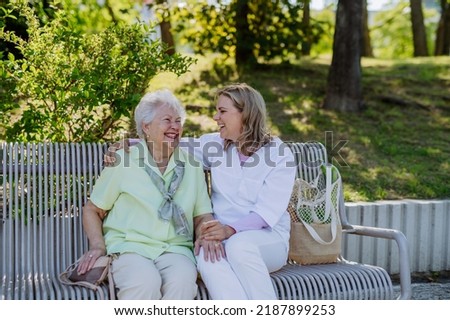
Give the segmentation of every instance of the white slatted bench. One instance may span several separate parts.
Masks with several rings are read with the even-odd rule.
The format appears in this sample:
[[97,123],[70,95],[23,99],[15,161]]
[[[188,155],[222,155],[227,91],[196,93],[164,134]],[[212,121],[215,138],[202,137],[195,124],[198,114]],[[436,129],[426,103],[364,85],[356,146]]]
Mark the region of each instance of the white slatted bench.
[[[104,286],[101,293],[79,287],[62,285],[58,280],[58,274],[84,253],[89,245],[83,231],[81,216],[83,206],[103,166],[103,154],[107,148],[106,144],[86,143],[62,144],[58,143],[22,144],[3,143],[0,147],[1,170],[0,175],[0,259],[0,299],[29,300],[51,299],[55,300],[100,299],[109,297],[108,287]],[[406,239],[400,231],[395,230],[348,225],[342,200],[341,219],[345,236],[359,235],[393,240],[398,247],[401,292],[399,296],[394,296],[391,278],[384,269],[375,266],[346,261],[344,256],[339,263],[323,265],[302,266],[290,263],[280,270],[271,274],[274,287],[278,293],[279,299],[318,300],[344,299],[348,300],[365,299],[411,299],[411,282],[407,243]],[[299,165],[298,176],[311,180],[317,172],[318,164],[327,159],[324,146],[317,143],[289,143]],[[200,279],[197,299],[209,299],[209,294]]]

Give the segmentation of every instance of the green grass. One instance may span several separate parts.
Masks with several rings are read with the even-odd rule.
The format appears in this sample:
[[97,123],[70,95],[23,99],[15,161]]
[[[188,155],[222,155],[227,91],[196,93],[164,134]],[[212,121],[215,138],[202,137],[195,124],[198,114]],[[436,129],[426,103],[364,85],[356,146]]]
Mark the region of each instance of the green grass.
[[[185,129],[185,135],[195,135],[216,130],[215,122],[210,119],[214,109],[213,95],[215,89],[229,82],[246,82],[259,90],[266,100],[272,132],[286,141],[319,141],[325,144],[334,163],[340,168],[344,183],[346,201],[366,201],[409,198],[420,199],[450,198],[450,57],[436,57],[405,60],[389,60],[363,59],[363,86],[365,109],[358,113],[343,113],[320,108],[325,95],[329,58],[305,59],[292,66],[268,65],[239,76],[231,64],[209,57],[200,59],[189,73],[178,78],[172,75],[163,74],[152,80],[150,88],[167,87],[173,89],[187,107],[189,117]],[[339,145],[345,143],[340,150]]]

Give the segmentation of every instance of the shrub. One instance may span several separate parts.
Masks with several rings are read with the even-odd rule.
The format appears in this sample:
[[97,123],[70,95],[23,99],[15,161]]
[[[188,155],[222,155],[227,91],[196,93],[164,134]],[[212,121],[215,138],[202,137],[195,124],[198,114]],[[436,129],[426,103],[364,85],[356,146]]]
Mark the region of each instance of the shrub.
[[3,128],[0,132],[1,138],[11,141],[40,141],[47,140],[63,142],[74,141],[102,141],[106,139],[117,139],[122,130],[128,130],[128,120],[151,79],[160,72],[167,71],[180,75],[187,72],[194,59],[178,54],[172,55],[165,54],[167,49],[159,40],[150,40],[150,35],[154,30],[142,24],[115,24],[95,34],[82,33],[72,26],[64,10],[57,10],[53,20],[41,27],[33,10],[24,1],[11,7],[11,11],[5,10],[3,14],[8,16],[14,8],[27,20],[28,41],[24,40],[13,33],[0,28],[0,39],[14,43],[23,57],[17,59],[12,53],[8,54],[8,59],[0,61],[0,89],[1,93],[0,118]]

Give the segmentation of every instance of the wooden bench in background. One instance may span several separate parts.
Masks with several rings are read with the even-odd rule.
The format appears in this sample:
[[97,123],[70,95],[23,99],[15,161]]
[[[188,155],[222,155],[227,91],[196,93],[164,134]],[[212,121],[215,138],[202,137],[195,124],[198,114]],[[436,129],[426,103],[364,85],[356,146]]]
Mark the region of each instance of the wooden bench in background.
[[[110,297],[107,286],[102,287],[103,294],[82,287],[62,285],[57,278],[59,274],[86,251],[88,243],[82,227],[82,208],[93,186],[103,167],[103,154],[107,148],[106,144],[96,143],[45,143],[33,144],[3,143],[0,147],[1,170],[0,175],[0,275],[0,299],[29,300],[44,300],[98,299]],[[399,249],[391,254],[398,254],[401,292],[395,297],[391,277],[383,268],[347,260],[343,256],[338,263],[323,265],[301,266],[290,262],[280,270],[271,274],[274,287],[278,293],[279,299],[309,300],[332,299],[356,300],[363,299],[411,299],[411,281],[407,241],[403,233],[397,230],[350,225],[347,221],[343,200],[340,212],[344,236],[365,236],[393,240]],[[317,173],[318,164],[327,160],[326,149],[319,143],[289,143],[298,164],[298,176],[311,181]],[[209,294],[200,279],[197,299],[209,299]]]

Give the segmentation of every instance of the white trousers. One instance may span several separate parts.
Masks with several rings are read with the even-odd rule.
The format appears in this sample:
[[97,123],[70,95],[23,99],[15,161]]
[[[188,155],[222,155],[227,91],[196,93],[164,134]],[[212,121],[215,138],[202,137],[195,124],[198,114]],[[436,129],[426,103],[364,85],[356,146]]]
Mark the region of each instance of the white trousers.
[[197,257],[197,267],[212,299],[217,300],[225,299],[226,300],[273,300],[277,298],[269,273],[278,270],[286,264],[288,253],[288,247],[278,234],[267,229],[261,230],[253,230],[240,232],[235,234],[224,242],[226,254],[226,258],[219,261],[212,262],[204,260],[203,249]]
[[112,273],[115,285],[119,289],[117,296],[119,300],[157,300],[161,299],[170,300],[189,300],[194,299],[197,293],[197,286],[196,282],[198,273],[194,263],[187,257],[181,254],[169,253],[165,253],[154,260],[146,258],[134,253],[126,253],[118,256],[118,258],[113,260],[112,267]]

